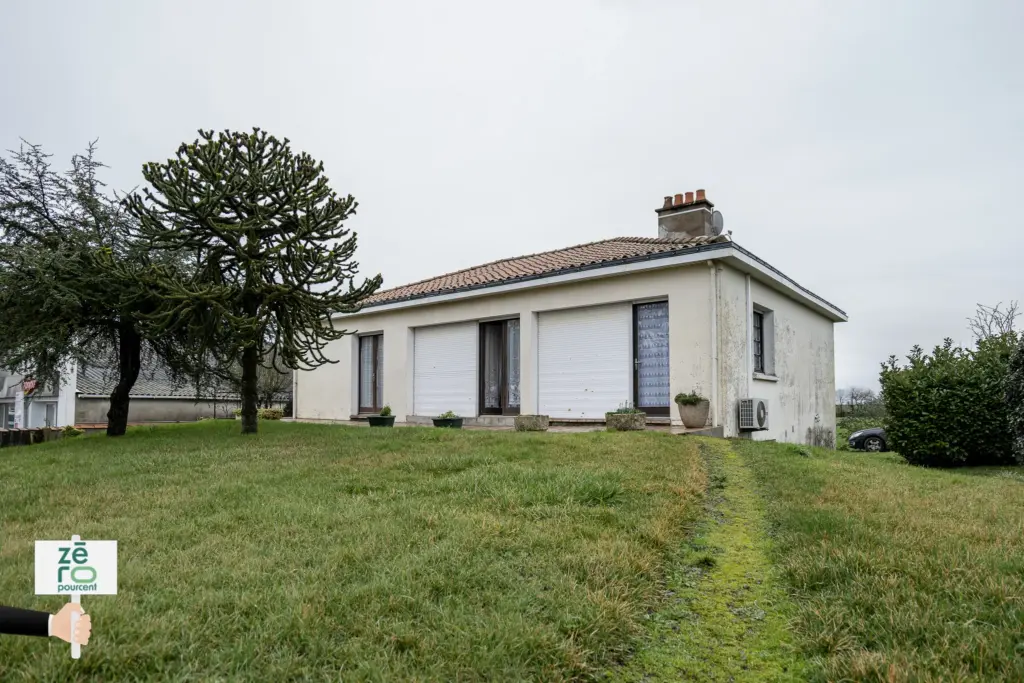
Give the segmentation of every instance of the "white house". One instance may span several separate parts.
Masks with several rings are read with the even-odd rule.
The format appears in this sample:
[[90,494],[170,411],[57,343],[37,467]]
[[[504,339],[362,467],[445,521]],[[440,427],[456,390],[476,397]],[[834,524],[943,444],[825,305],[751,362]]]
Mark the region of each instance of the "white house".
[[[295,375],[294,410],[300,420],[349,420],[372,414],[389,404],[398,420],[418,423],[449,410],[480,423],[507,423],[516,414],[545,414],[558,421],[601,421],[606,412],[628,403],[646,411],[652,420],[680,424],[672,396],[695,389],[711,401],[710,424],[726,435],[805,443],[814,429],[835,430],[834,323],[847,321],[846,314],[720,233],[720,217],[702,190],[664,198],[656,237],[622,237],[498,261],[376,293],[357,314],[337,316],[333,324],[356,333],[331,343],[326,355],[339,362]],[[763,399],[764,430],[741,424],[741,402],[747,414],[758,405],[741,399]]]

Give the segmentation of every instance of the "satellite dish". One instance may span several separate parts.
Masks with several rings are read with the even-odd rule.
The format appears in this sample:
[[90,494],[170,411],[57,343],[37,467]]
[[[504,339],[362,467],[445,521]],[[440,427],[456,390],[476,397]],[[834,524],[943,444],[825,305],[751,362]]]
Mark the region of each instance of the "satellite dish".
[[712,228],[713,236],[720,236],[724,228],[724,219],[723,215],[719,210],[715,210],[712,215]]

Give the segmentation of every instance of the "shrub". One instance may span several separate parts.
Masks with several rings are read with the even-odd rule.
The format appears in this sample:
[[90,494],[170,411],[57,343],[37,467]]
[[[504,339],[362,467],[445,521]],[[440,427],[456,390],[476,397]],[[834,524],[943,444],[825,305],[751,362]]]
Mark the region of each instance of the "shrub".
[[64,437],[74,437],[79,436],[83,434],[83,430],[77,428],[71,425],[68,425],[62,428],[62,432]]
[[380,411],[379,415],[383,417],[388,417],[392,415],[392,410],[389,405],[385,405]]
[[629,414],[642,413],[643,411],[635,407],[629,402],[626,402],[619,405],[619,406],[616,410],[611,412],[615,414]]
[[1024,465],[1024,336],[1022,336],[1019,343],[1010,360],[1005,389],[1005,397],[1012,438],[1012,449],[1018,464]]
[[707,399],[695,391],[692,391],[688,393],[680,393],[675,396],[674,401],[676,404],[683,405],[697,405]]
[[235,417],[240,417],[242,412],[241,408],[237,408],[232,411],[232,412]]
[[281,420],[284,415],[284,410],[273,408],[260,408],[257,412],[258,419],[273,420]]
[[438,416],[438,419],[457,419],[460,417],[453,411],[449,410],[444,413]]
[[1010,358],[1017,341],[1013,333],[979,341],[976,349],[955,348],[949,338],[929,356],[916,346],[908,357],[908,363],[901,368],[894,357],[882,364],[881,384],[888,415],[883,422],[889,446],[912,464],[943,467],[1008,464],[1012,462],[1009,412],[1004,398]]

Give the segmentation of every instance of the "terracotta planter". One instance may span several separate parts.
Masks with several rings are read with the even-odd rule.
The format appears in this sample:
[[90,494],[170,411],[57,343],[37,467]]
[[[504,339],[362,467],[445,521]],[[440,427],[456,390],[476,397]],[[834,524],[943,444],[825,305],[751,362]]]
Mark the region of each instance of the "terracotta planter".
[[433,427],[457,429],[462,429],[463,418],[433,418]]
[[549,416],[545,415],[519,415],[514,418],[514,423],[515,431],[547,431],[550,424]]
[[639,413],[616,413],[610,412],[606,414],[606,425],[608,430],[615,431],[633,431],[644,430],[646,426],[646,414],[641,412]]
[[368,416],[367,419],[370,427],[393,427],[395,422],[395,416],[383,416],[378,415],[374,416]]
[[677,404],[680,417],[685,427],[691,429],[706,427],[710,405],[709,400],[703,400],[698,403],[693,405]]

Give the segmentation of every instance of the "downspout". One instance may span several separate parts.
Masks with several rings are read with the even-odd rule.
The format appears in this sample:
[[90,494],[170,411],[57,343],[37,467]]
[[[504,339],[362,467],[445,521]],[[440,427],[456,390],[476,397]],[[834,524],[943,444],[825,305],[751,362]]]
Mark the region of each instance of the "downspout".
[[711,356],[712,360],[711,371],[710,405],[712,427],[718,427],[719,423],[718,394],[718,324],[717,306],[718,300],[717,273],[714,261],[709,260],[707,263],[709,268],[710,281],[711,349]]
[[752,353],[753,349],[752,336],[752,312],[753,314],[751,287],[751,276],[747,274],[745,280],[745,308],[746,330],[745,378],[746,392],[746,397],[751,397],[752,393]]

